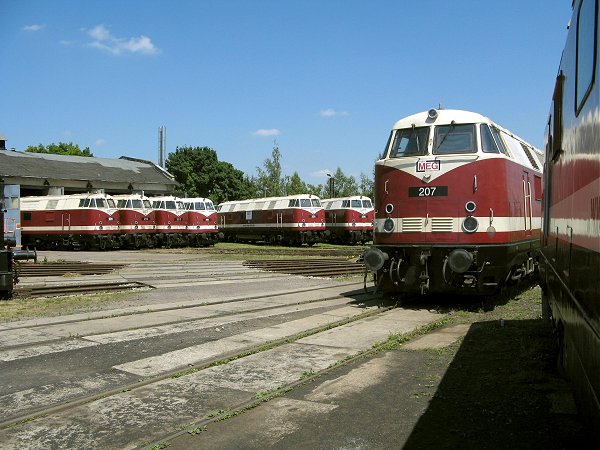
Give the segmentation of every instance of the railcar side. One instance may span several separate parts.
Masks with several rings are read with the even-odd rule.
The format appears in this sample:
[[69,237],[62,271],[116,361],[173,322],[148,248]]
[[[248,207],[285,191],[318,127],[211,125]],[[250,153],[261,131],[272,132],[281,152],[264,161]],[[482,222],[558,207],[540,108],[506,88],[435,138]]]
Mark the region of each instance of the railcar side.
[[540,263],[540,283],[542,288],[544,317],[551,316],[559,335],[560,353],[559,363],[573,382],[577,402],[581,412],[589,419],[594,430],[600,430],[600,90],[598,79],[600,75],[598,29],[599,13],[597,0],[575,0],[573,4],[573,13],[557,76],[546,133],[545,186],[543,227]]

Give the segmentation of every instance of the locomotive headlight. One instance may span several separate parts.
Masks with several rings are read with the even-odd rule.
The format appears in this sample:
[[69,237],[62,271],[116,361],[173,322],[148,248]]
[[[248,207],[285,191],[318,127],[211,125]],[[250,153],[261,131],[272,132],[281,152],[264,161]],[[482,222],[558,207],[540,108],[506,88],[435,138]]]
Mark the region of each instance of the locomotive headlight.
[[463,249],[455,249],[449,254],[448,259],[448,264],[451,270],[456,273],[463,273],[467,271],[473,263],[473,254]]
[[476,203],[473,201],[468,201],[465,205],[465,209],[468,213],[472,213],[475,211],[476,207]]
[[391,233],[394,229],[395,225],[393,220],[391,218],[387,218],[384,222],[383,227],[384,231],[388,233]]
[[388,254],[375,247],[371,247],[366,250],[363,256],[363,259],[366,269],[372,272],[375,272],[382,268],[385,262],[389,258]]
[[392,213],[394,208],[392,204],[390,203],[386,205],[385,208],[386,213],[390,214]]
[[475,217],[471,216],[467,216],[463,221],[462,226],[463,230],[468,233],[473,233],[477,231],[479,225],[478,221]]

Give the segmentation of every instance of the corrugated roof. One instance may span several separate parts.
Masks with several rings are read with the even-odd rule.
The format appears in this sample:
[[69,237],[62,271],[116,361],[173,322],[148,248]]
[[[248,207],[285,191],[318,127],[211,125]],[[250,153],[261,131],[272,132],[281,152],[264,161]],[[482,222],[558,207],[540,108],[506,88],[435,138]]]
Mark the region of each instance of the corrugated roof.
[[35,153],[0,150],[0,177],[49,178],[57,180],[80,180],[84,181],[142,183],[149,184],[156,183],[166,185],[176,185],[175,181],[169,173],[152,162],[133,158],[123,157],[116,159]]

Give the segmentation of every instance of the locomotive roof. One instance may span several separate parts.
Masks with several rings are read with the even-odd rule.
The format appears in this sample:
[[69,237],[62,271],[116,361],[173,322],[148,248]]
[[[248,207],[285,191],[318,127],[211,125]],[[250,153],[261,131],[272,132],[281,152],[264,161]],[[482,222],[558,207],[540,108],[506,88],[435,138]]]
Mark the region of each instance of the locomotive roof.
[[151,192],[161,193],[175,190],[177,184],[173,177],[166,171],[152,162],[123,156],[118,159],[62,155],[0,150],[0,177],[5,178],[7,184],[18,184],[32,186],[62,186],[84,191],[90,183],[94,188],[100,188],[120,192],[126,191],[130,185],[135,189]]
[[283,200],[292,199],[299,198],[297,199],[304,198],[315,198],[321,200],[317,195],[309,194],[297,194],[293,195],[276,197],[266,197],[250,199],[222,202],[221,205],[232,204],[248,203],[257,202],[263,202]]
[[323,199],[321,201],[322,203],[325,202],[339,201],[348,200],[362,199],[371,200],[369,197],[363,195],[357,196],[352,196],[342,197]]
[[413,124],[416,126],[443,125],[451,124],[452,120],[458,123],[477,123],[481,122],[488,123],[492,122],[489,118],[480,114],[464,110],[448,109],[435,109],[438,115],[436,119],[429,118],[429,111],[422,112],[400,119],[393,125],[393,129],[410,128]]

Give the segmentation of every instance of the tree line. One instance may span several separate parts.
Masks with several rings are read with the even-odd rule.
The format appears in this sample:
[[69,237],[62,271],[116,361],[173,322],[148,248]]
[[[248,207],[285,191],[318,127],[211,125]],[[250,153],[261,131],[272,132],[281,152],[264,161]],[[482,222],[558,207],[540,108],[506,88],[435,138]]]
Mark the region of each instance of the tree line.
[[[340,197],[355,195],[363,195],[373,198],[374,181],[362,172],[357,180],[354,176],[345,174],[339,166],[334,173],[328,175],[328,179],[322,184],[310,184],[303,181],[296,170],[292,175],[283,174],[281,162],[282,156],[279,146],[275,141],[270,158],[265,159],[261,167],[256,167],[256,174],[248,176],[228,162],[220,161],[215,150],[209,147],[187,146],[179,147],[168,155],[165,164],[166,168],[174,177],[178,184],[177,189],[189,197],[207,197],[217,204],[226,201],[300,194],[312,194],[321,198]],[[92,152],[87,148],[81,149],[76,143],[62,143],[56,144],[32,146],[27,147],[26,152],[48,153],[92,157]]]

